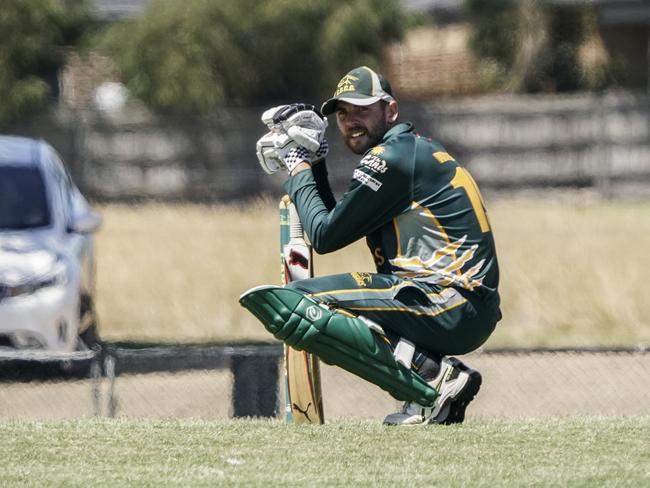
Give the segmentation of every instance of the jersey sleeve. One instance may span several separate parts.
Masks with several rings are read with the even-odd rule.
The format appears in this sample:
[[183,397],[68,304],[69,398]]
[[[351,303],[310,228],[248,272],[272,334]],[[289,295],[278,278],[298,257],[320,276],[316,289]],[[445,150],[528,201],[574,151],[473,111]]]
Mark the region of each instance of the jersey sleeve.
[[346,192],[330,211],[318,191],[316,182],[312,171],[304,171],[290,178],[285,184],[285,188],[295,205],[304,228],[316,253],[325,253],[337,250],[365,236],[385,224],[408,208],[412,195],[411,185],[413,168],[412,161],[408,161],[396,151],[381,145],[370,150],[361,160],[353,172],[352,179]]
[[328,211],[333,209],[336,204],[336,200],[331,189],[328,176],[326,161],[322,161],[317,163],[312,166],[312,171],[318,192],[322,200]]

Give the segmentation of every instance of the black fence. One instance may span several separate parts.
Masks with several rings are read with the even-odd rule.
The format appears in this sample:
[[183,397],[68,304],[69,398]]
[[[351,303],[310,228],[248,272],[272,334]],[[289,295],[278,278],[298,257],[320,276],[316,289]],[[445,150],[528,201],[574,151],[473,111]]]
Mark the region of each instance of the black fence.
[[[0,418],[45,418],[121,417],[132,418],[188,417],[199,418],[246,417],[280,417],[282,390],[282,346],[278,344],[163,346],[143,346],[108,344],[101,350],[57,355],[7,352],[0,354]],[[650,347],[633,347],[491,349],[479,351],[461,358],[483,373],[483,387],[470,409],[474,416],[531,417],[573,415],[650,415]],[[378,388],[337,368],[322,365],[325,414],[327,420],[344,417],[379,418],[398,407],[397,402]]]

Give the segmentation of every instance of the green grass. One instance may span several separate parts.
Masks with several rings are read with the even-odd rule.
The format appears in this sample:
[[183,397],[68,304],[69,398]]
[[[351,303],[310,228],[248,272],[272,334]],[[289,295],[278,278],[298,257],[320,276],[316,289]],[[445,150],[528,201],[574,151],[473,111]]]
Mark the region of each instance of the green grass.
[[618,418],[583,417],[546,420],[470,420],[459,426],[431,426],[424,428],[389,428],[372,421],[338,421],[322,426],[288,426],[280,422],[259,420],[185,421],[88,420],[69,422],[37,422],[11,421],[0,424],[1,446],[0,486],[153,486],[329,486],[489,487],[516,486],[648,486],[650,482],[647,441],[650,437],[650,417]]

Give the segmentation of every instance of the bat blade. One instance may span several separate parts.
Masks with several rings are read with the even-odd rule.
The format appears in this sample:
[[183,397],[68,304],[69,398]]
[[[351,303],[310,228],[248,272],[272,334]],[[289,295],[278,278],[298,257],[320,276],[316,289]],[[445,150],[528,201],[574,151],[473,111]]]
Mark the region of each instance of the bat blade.
[[314,424],[324,424],[322,401],[322,393],[320,385],[320,372],[318,360],[314,355],[288,347],[285,351],[285,359],[287,379],[288,396],[290,403],[287,407],[290,411],[293,424],[309,423]]
[[294,238],[284,248],[283,253],[286,279],[286,283],[298,280],[309,278],[313,276],[312,261],[312,248],[303,240]]
[[[324,424],[323,404],[319,361],[317,357],[304,351],[299,351],[285,345],[284,350],[285,382],[285,418],[288,423],[302,424],[307,423]],[[280,223],[282,270],[282,279],[285,284],[297,280],[313,277],[312,254],[312,249],[304,239],[301,226],[296,213],[289,199],[285,196],[280,203]]]

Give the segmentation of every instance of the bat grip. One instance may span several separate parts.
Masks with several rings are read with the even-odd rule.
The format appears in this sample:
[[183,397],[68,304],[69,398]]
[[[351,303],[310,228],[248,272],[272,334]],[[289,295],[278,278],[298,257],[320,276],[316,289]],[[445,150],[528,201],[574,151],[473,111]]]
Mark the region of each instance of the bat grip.
[[289,206],[289,211],[290,233],[290,238],[303,238],[303,227],[295,206],[292,202]]

